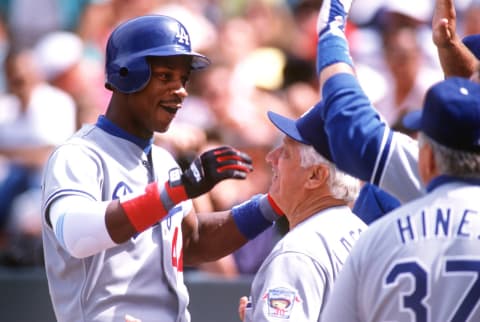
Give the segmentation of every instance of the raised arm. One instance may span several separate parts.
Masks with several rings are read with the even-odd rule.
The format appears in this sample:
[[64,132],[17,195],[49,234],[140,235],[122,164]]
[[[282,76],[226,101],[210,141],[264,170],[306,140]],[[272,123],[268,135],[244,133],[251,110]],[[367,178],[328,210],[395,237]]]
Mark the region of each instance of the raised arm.
[[456,31],[456,12],[453,0],[436,0],[432,24],[432,39],[437,48],[439,58],[445,77],[454,76],[470,77],[474,72],[478,64],[478,60],[462,41]]
[[412,139],[405,135],[392,131],[373,106],[361,87],[355,75],[354,67],[344,30],[348,11],[351,1],[347,0],[331,0],[323,2],[319,14],[317,26],[318,35],[317,58],[317,70],[324,107],[316,107],[321,114],[325,124],[324,128],[327,135],[333,160],[340,169],[360,179],[374,183],[392,194],[403,202],[421,195],[421,185],[418,177],[417,162],[418,146]]

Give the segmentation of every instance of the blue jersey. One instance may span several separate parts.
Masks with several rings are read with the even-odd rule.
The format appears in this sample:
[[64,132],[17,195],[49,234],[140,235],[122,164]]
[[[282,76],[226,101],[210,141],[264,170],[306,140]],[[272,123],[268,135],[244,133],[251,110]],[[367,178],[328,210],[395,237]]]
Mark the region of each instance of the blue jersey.
[[406,202],[424,194],[424,188],[420,180],[417,167],[418,161],[418,143],[410,137],[399,132],[392,131],[371,103],[363,91],[354,75],[344,73],[333,76],[323,86],[322,96],[324,100],[323,116],[325,123],[325,130],[327,134],[332,158],[338,168],[362,180],[373,183],[396,197],[401,202]]

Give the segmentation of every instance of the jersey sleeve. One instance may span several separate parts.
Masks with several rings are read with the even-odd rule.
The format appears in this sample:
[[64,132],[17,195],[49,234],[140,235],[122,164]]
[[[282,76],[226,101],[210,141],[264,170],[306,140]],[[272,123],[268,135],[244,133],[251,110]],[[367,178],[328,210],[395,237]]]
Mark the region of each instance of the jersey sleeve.
[[303,254],[290,252],[276,256],[265,266],[261,269],[261,273],[256,275],[256,281],[252,289],[252,306],[245,321],[253,321],[257,322],[264,321],[318,321],[319,315],[324,299],[326,279],[318,263],[314,263],[310,257]]
[[93,200],[101,200],[101,183],[103,179],[102,167],[100,159],[91,151],[85,148],[75,145],[63,145],[54,152],[48,162],[44,174],[44,184],[43,184],[45,199],[45,207],[54,198],[67,194],[87,196]]
[[328,80],[323,87],[322,96],[324,100],[323,117],[333,160],[340,169],[360,179],[377,185],[398,198],[402,203],[422,195],[422,186],[419,178],[417,166],[418,156],[418,147],[416,142],[408,136],[399,132],[392,131],[371,103],[363,91],[354,75],[344,73],[335,75]]

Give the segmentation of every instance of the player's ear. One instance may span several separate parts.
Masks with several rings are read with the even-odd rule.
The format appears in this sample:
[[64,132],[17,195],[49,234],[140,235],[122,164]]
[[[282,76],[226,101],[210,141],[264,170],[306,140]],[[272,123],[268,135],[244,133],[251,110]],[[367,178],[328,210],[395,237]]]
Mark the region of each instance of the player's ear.
[[438,166],[435,157],[434,153],[433,148],[428,142],[424,142],[420,147],[419,152],[419,159],[418,163],[420,175],[423,181],[427,184],[433,178],[439,174]]
[[329,167],[325,164],[317,164],[319,165],[312,166],[311,169],[307,183],[306,182],[308,188],[315,189],[326,184],[329,176]]

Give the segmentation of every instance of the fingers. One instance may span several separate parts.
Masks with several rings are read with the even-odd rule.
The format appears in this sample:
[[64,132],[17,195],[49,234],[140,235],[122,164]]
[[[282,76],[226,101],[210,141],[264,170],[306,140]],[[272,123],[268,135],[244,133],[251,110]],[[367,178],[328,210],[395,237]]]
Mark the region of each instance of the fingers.
[[434,28],[432,34],[433,41],[436,46],[440,48],[450,46],[454,38],[455,34],[455,30],[447,19],[442,19],[437,22],[437,23]]
[[433,41],[437,47],[442,47],[450,45],[451,42],[456,33],[456,13],[454,5],[452,0],[436,0],[434,10],[432,21],[432,27],[433,33],[432,35]]
[[346,21],[346,17],[349,13],[352,2],[352,0],[322,0],[321,3],[317,20],[316,30],[318,35],[320,35],[326,29],[329,24],[334,23],[338,25],[343,31],[345,26]]
[[246,179],[248,173],[253,171],[247,168],[229,166],[229,168],[217,169],[217,176],[218,180],[231,179]]
[[246,296],[242,296],[239,301],[239,306],[238,310],[239,316],[241,321],[243,321],[245,317],[245,309],[248,302],[248,298]]
[[246,154],[245,153],[237,152],[238,153],[227,154],[223,154],[216,157],[216,159],[218,162],[222,162],[226,160],[234,160],[241,161],[245,163],[250,163],[251,165],[252,161],[251,158]]
[[247,177],[248,172],[236,170],[227,170],[220,173],[219,174],[219,178],[220,180],[229,179],[246,179]]
[[231,159],[240,161],[251,164],[253,162],[252,161],[249,155],[245,153],[228,146],[223,146],[218,148],[214,149],[214,155],[215,155],[218,162],[222,162],[224,160]]
[[[217,164],[216,169],[217,173],[224,173],[228,176],[232,176],[238,178],[245,178],[246,173],[253,171],[252,159],[245,153],[232,148],[227,146],[223,146],[210,151],[209,153],[213,152],[213,155],[215,155],[215,161]],[[208,156],[206,155],[203,157],[208,158]]]

